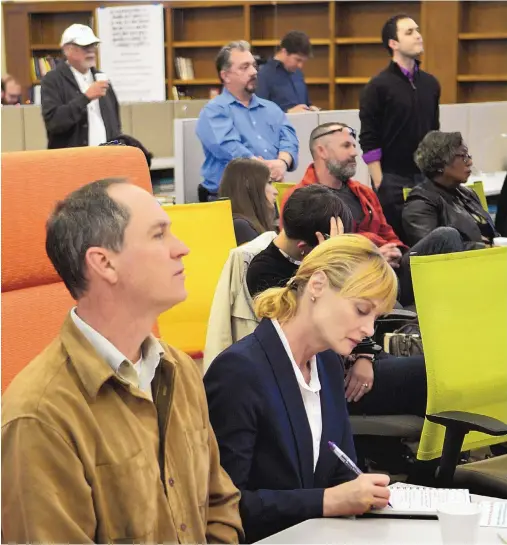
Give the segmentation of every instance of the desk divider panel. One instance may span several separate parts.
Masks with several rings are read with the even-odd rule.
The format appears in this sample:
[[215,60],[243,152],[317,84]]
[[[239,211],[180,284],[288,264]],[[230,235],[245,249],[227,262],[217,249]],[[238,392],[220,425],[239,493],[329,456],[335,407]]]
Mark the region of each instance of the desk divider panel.
[[146,149],[152,153],[156,157],[173,157],[173,129],[174,109],[172,100],[163,102],[139,103],[131,103],[132,119],[132,135],[142,143]]
[[453,132],[460,131],[464,139],[468,144],[470,126],[469,109],[469,105],[465,104],[446,104],[440,106],[440,130],[444,132]]
[[467,140],[468,147],[474,161],[474,166],[480,171],[486,172],[503,171],[507,170],[507,101],[502,102],[480,103],[468,104],[470,122],[468,127],[470,128]]
[[319,124],[318,119],[320,115],[316,112],[303,112],[305,113],[291,114],[288,115],[289,120],[294,127],[299,141],[299,163],[298,167],[295,171],[286,173],[284,181],[297,183],[301,182],[309,164],[313,161],[309,146],[310,135],[313,129]]
[[24,120],[22,108],[17,106],[1,106],[1,144],[2,152],[22,151],[25,149]]
[[120,117],[121,121],[122,133],[133,136],[132,110],[132,103],[120,103]]
[[28,151],[43,150],[47,149],[47,136],[45,127],[41,112],[41,107],[38,105],[26,105],[21,108],[23,112],[24,120],[24,135],[25,147],[24,149]]
[[176,119],[174,122],[174,138],[175,144],[174,148],[175,166],[175,194],[177,203],[193,203],[198,202],[198,198],[197,189],[202,180],[200,171],[204,160],[204,154],[201,143],[195,132],[196,129],[197,119]]
[[199,116],[200,112],[205,105],[209,100],[200,100],[196,99],[194,100],[188,100],[174,101],[174,119],[183,119],[196,118]]

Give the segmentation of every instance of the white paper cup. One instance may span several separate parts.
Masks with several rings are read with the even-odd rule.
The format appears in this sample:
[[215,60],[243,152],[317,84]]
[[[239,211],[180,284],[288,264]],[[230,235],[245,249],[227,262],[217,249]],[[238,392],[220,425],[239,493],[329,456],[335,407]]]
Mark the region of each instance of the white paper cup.
[[497,237],[493,239],[493,246],[498,247],[503,247],[507,246],[507,237]]
[[437,512],[440,524],[441,536],[443,545],[474,545],[478,543],[478,536],[481,513],[480,505],[475,503],[447,503],[438,505]]
[[109,81],[107,76],[105,73],[97,72],[95,75],[95,80],[98,81]]

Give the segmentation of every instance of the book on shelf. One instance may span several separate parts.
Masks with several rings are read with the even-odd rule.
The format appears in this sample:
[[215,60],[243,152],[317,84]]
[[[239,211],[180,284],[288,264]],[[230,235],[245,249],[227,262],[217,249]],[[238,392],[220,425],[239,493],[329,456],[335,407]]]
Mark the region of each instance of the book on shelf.
[[33,81],[42,79],[48,72],[56,67],[56,61],[53,57],[49,56],[43,57],[31,57],[31,75]]
[[175,59],[176,71],[179,79],[184,80],[194,80],[194,75],[193,64],[192,59],[183,57],[176,57]]

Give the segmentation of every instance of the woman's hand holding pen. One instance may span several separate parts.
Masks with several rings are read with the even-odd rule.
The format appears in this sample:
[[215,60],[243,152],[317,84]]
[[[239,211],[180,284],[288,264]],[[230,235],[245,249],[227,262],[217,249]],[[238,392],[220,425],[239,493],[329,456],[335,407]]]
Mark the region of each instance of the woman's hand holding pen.
[[361,515],[373,508],[380,509],[387,507],[390,495],[390,491],[387,487],[389,483],[389,476],[381,474],[361,474],[356,479],[325,490],[323,504],[323,517]]

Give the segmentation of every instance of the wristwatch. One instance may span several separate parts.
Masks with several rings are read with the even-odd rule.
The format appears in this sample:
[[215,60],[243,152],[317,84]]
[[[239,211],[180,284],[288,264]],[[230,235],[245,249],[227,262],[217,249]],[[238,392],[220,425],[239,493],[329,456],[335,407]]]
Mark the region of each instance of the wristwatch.
[[288,171],[290,167],[289,162],[284,159],[280,157],[279,159],[283,161],[286,165]]
[[368,359],[371,363],[373,366],[375,362],[375,355],[371,354],[350,354],[349,356],[345,358],[344,363],[344,368],[346,372],[353,366],[358,359],[363,358]]
[[372,364],[375,363],[375,359],[376,359],[374,354],[352,354],[348,356],[348,360],[352,363],[354,363],[359,359],[361,358],[368,359]]

